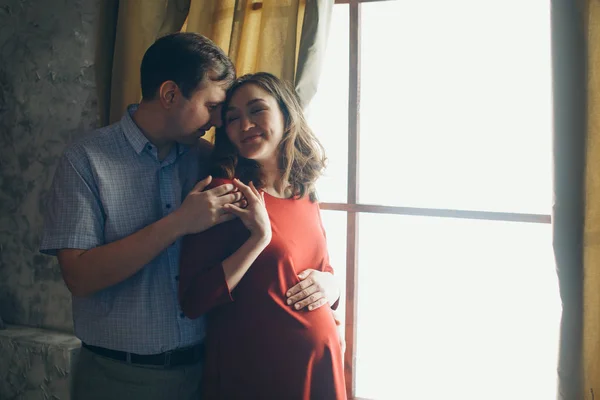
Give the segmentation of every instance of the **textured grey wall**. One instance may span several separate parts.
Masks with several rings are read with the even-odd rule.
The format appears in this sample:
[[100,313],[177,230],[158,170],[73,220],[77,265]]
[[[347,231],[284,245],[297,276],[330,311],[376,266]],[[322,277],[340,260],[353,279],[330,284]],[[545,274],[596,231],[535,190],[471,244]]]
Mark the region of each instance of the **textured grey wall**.
[[79,353],[80,341],[70,334],[51,332],[45,330],[27,327],[9,326],[6,330],[0,331],[0,395],[0,399],[25,400],[25,399],[64,400],[70,400],[71,372]]
[[99,7],[104,0],[0,0],[0,312],[5,322],[68,331],[72,330],[70,295],[63,283],[55,259],[38,254],[38,248],[43,219],[43,200],[51,183],[56,164],[67,143],[97,125],[98,116],[93,64]]

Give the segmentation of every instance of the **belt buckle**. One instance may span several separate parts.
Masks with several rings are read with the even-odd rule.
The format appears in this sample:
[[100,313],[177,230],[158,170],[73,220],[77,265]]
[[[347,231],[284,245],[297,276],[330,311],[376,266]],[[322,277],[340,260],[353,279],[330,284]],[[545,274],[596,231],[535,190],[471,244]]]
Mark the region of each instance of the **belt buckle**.
[[165,351],[165,356],[164,367],[168,367],[170,366],[171,358],[172,351],[167,351],[166,353]]

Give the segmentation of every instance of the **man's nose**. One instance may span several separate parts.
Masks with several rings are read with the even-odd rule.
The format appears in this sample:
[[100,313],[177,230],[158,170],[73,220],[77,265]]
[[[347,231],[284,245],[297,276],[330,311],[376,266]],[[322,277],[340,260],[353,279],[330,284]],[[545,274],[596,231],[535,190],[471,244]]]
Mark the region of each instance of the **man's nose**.
[[220,106],[218,109],[214,110],[211,114],[210,124],[213,126],[217,127],[215,128],[219,128],[222,126],[222,122],[221,111]]

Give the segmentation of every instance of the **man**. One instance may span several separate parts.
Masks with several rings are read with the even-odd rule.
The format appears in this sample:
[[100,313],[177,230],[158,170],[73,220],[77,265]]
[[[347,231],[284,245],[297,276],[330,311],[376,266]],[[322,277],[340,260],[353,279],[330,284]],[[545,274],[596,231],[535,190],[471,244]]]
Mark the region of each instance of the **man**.
[[[146,51],[141,64],[142,102],[138,105],[131,105],[120,122],[91,133],[67,148],[57,167],[48,202],[41,251],[58,257],[64,281],[73,295],[74,334],[83,342],[74,377],[74,399],[198,399],[203,352],[204,319],[185,319],[177,300],[180,240],[183,235],[196,233],[233,218],[221,209],[229,203],[243,204],[243,200],[230,184],[203,191],[212,179],[206,176],[208,147],[198,145],[200,137],[210,128],[221,124],[220,105],[225,100],[225,91],[235,76],[233,64],[220,48],[204,37],[189,33],[177,33],[160,38]],[[291,289],[293,300],[302,309],[310,304],[323,305],[323,296],[332,303],[339,297],[332,275],[316,273],[301,277],[302,282]]]

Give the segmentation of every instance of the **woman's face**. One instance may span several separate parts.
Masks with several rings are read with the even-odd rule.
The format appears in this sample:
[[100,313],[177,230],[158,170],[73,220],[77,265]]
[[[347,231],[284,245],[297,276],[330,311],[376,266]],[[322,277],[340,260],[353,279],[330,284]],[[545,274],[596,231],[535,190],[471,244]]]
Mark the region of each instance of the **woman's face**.
[[238,150],[242,157],[260,162],[271,162],[276,161],[278,154],[278,147],[282,139],[285,128],[284,116],[274,97],[260,87],[252,83],[247,83],[237,88],[230,101],[226,110],[224,123],[226,132],[229,139]]

